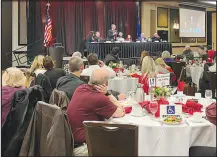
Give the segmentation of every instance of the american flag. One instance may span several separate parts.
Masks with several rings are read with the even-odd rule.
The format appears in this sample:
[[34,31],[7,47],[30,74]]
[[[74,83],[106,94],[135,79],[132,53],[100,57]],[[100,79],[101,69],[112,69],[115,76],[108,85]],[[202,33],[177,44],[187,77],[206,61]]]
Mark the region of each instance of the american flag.
[[49,47],[51,45],[52,37],[52,21],[49,14],[49,9],[50,5],[48,2],[46,6],[47,6],[46,24],[45,26],[44,39],[44,45],[45,47]]

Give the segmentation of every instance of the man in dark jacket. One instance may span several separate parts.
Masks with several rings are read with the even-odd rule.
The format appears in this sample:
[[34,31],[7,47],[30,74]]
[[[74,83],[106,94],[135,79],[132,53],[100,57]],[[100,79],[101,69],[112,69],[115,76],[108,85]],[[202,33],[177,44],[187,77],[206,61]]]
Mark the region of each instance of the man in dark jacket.
[[84,84],[84,82],[80,80],[80,75],[81,73],[84,68],[83,60],[80,58],[76,56],[74,57],[72,57],[69,61],[69,68],[70,74],[69,74],[58,79],[56,86],[57,90],[59,90],[65,92],[69,99],[70,101],[72,97],[76,88],[82,84]]
[[106,55],[105,60],[105,64],[108,66],[110,62],[117,63],[121,62],[120,61],[119,55],[120,51],[119,47],[113,47],[113,48],[110,54]]
[[116,40],[117,36],[118,32],[117,34],[116,26],[117,25],[113,24],[112,23],[111,28],[108,32],[108,40],[114,40],[112,41]]

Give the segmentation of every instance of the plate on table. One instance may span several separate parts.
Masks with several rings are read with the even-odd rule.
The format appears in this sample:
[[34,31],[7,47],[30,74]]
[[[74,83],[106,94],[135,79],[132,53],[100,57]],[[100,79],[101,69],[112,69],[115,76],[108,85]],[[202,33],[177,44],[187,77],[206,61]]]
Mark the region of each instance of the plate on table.
[[183,121],[181,117],[182,116],[176,115],[168,115],[167,117],[162,120],[162,123],[170,125],[178,125],[182,123]]
[[198,119],[197,120],[192,117],[189,117],[191,118],[187,118],[192,122],[197,123],[202,123],[206,120],[204,118]]

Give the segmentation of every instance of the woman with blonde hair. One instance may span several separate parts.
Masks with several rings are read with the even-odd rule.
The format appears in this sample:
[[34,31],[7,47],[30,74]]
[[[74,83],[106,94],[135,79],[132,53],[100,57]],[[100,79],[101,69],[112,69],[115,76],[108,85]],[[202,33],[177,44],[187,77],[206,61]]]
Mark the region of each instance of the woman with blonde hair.
[[33,81],[33,76],[37,77],[37,75],[41,73],[42,74],[43,74],[47,71],[44,69],[43,63],[44,59],[44,56],[43,55],[39,55],[37,56],[36,56],[30,68],[26,74],[26,84],[25,82],[26,87],[29,87],[31,83],[32,79]]
[[149,56],[149,52],[147,51],[142,51],[141,54],[140,62],[142,66],[143,57],[144,58],[145,56]]
[[11,67],[11,68],[6,69],[4,73],[3,72],[2,81],[2,126],[4,125],[7,116],[10,111],[12,103],[14,93],[19,90],[24,89],[25,85],[25,80],[26,80],[25,76],[21,70],[15,67]]
[[173,57],[172,59],[170,53],[167,51],[163,51],[161,56],[164,61],[167,62],[174,62],[174,61]]
[[141,70],[142,74],[141,78],[139,79],[139,83],[143,84],[143,89],[146,94],[148,94],[149,90],[149,78],[153,78],[157,75],[156,66],[154,61],[150,56],[146,56],[143,58]]
[[156,63],[162,67],[163,68],[167,70],[168,72],[173,73],[173,71],[171,67],[167,65],[163,59],[161,58],[157,58],[156,61]]

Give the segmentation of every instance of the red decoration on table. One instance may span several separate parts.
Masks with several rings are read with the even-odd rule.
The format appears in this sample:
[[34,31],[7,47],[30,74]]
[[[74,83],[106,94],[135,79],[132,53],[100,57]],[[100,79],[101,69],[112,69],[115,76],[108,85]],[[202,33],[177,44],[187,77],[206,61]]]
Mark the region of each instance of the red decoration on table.
[[136,73],[135,73],[131,75],[131,77],[138,78],[142,77]]
[[178,91],[184,91],[185,82],[183,81],[178,80],[177,92]]
[[117,74],[119,71],[124,72],[124,69],[122,68],[113,68],[113,69]]
[[179,103],[175,103],[178,105],[182,105],[182,112],[187,113],[191,115],[193,115],[194,112],[203,112],[201,110],[203,106],[196,101],[188,100],[187,100],[186,104]]
[[131,113],[132,109],[132,106],[127,106],[129,107],[124,107],[125,113],[127,114]]
[[150,113],[151,113],[149,107],[150,101],[146,101],[142,102],[139,102],[139,104],[142,108],[146,108],[147,112]]

